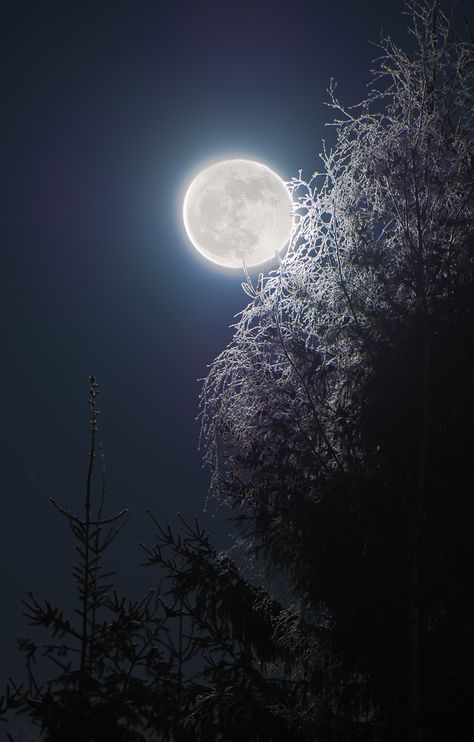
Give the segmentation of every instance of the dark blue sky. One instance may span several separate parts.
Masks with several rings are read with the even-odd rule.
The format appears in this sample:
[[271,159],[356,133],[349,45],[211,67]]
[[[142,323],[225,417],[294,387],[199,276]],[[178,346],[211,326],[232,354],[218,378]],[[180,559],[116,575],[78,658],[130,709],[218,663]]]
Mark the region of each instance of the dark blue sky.
[[[27,590],[69,605],[72,549],[66,524],[47,502],[52,495],[68,509],[81,509],[86,473],[88,437],[88,375],[94,372],[102,389],[100,431],[107,455],[110,509],[129,507],[135,515],[115,547],[114,558],[121,575],[119,583],[131,597],[139,597],[154,575],[139,568],[138,540],[152,541],[152,529],[143,512],[148,508],[161,520],[173,520],[177,510],[188,516],[202,513],[208,482],[197,451],[198,378],[230,338],[229,323],[245,301],[238,273],[218,271],[194,254],[184,239],[180,219],[180,197],[191,172],[211,158],[239,155],[261,160],[288,179],[302,169],[308,176],[317,166],[322,137],[331,141],[333,132],[323,127],[331,112],[322,105],[331,75],[338,80],[341,99],[354,103],[362,96],[376,50],[368,41],[379,39],[381,27],[405,44],[403,4],[397,0],[270,2],[20,2],[2,6],[0,51],[2,109],[1,174],[2,386],[2,504],[0,526],[0,562],[3,572],[1,657],[3,674],[21,674],[14,638],[25,631],[19,602]],[[203,515],[220,544],[230,528]],[[461,2],[458,15],[469,6]]]

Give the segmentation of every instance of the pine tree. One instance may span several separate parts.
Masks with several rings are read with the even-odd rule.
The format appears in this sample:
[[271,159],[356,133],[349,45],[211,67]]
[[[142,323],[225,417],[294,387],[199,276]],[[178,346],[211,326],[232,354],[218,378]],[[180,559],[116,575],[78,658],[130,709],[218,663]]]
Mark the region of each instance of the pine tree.
[[24,614],[31,625],[46,630],[52,638],[43,644],[26,637],[19,640],[19,647],[26,657],[27,682],[22,686],[11,680],[7,690],[6,705],[8,709],[28,715],[41,731],[43,739],[49,742],[136,741],[145,739],[142,733],[143,726],[135,694],[138,686],[134,676],[147,660],[147,649],[161,627],[154,625],[155,607],[153,594],[136,603],[117,598],[110,580],[114,573],[104,571],[102,565],[103,555],[119,533],[127,517],[127,510],[108,518],[104,516],[106,485],[105,459],[101,448],[102,470],[99,496],[94,495],[94,474],[97,453],[98,389],[95,377],[91,376],[89,392],[90,418],[90,444],[84,506],[84,513],[80,516],[66,510],[50,497],[53,506],[66,518],[76,542],[76,563],[72,572],[79,602],[75,612],[79,618],[69,619],[63,611],[48,600],[39,601],[31,591],[24,603]]
[[[287,742],[301,738],[292,719],[307,682],[288,678],[287,667],[296,665],[287,645],[274,636],[274,624],[284,617],[286,626],[301,643],[305,629],[261,588],[246,582],[228,555],[218,553],[197,521],[192,527],[182,519],[178,531],[162,525],[150,514],[157,533],[152,546],[142,546],[146,554],[146,566],[157,566],[156,587],[138,602],[118,596],[113,583],[114,572],[103,572],[102,557],[125,523],[127,510],[109,518],[104,516],[106,488],[104,455],[101,446],[102,472],[98,499],[93,485],[97,450],[98,390],[95,378],[90,377],[90,444],[83,517],[71,513],[51,499],[55,508],[66,518],[77,546],[73,577],[77,592],[77,620],[68,618],[63,610],[48,600],[39,601],[31,591],[23,604],[29,624],[45,631],[51,637],[45,642],[22,637],[18,647],[25,653],[27,680],[23,685],[11,680],[0,704],[0,715],[6,720],[9,711],[27,715],[38,728],[44,742],[130,742],[168,740],[175,742]],[[7,731],[7,738],[13,742],[16,738]]]

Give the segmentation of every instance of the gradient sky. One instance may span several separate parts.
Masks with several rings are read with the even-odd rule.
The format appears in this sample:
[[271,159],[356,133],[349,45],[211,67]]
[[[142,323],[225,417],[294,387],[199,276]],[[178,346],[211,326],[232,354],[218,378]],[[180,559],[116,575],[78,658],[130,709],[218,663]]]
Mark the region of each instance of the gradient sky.
[[[135,514],[113,550],[119,586],[131,597],[140,597],[153,581],[153,572],[137,567],[142,557],[137,541],[152,542],[153,530],[143,511],[151,509],[159,520],[174,521],[176,510],[187,516],[199,515],[221,545],[229,528],[219,516],[202,515],[209,477],[201,468],[197,445],[198,378],[206,374],[206,366],[231,338],[228,326],[245,301],[239,273],[219,270],[199,257],[185,239],[181,222],[181,200],[192,173],[211,158],[241,156],[263,161],[288,180],[301,169],[308,177],[317,167],[322,138],[332,141],[333,130],[323,128],[331,113],[323,104],[331,75],[337,79],[340,97],[350,104],[363,97],[376,49],[369,41],[378,39],[382,28],[405,45],[403,3],[396,0],[269,2],[47,2],[2,4],[0,52],[2,101],[1,174],[2,386],[2,503],[0,525],[0,559],[3,587],[0,644],[3,675],[22,675],[15,637],[27,633],[19,602],[28,590],[66,606],[71,604],[72,545],[67,526],[47,501],[53,495],[66,509],[81,510],[86,474],[88,438],[88,375],[96,374],[100,387],[100,439],[104,441],[108,467],[109,511],[129,507]],[[460,18],[470,5],[466,0],[455,11]]]

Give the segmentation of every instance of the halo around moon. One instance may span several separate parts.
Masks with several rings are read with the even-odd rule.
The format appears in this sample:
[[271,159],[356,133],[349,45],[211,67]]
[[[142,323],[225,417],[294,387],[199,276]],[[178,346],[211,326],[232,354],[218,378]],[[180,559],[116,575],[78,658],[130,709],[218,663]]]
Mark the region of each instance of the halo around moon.
[[252,267],[267,262],[283,249],[289,240],[292,227],[292,202],[290,194],[283,181],[276,173],[262,163],[243,159],[233,159],[220,162],[201,171],[188,187],[183,206],[183,217],[185,229],[192,244],[204,257],[216,264],[228,268]]

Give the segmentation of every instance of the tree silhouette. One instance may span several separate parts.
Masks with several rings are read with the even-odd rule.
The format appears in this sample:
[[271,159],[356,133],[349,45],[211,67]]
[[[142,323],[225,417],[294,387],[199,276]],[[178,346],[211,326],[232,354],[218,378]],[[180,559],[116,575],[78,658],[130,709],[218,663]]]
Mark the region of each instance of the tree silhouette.
[[25,614],[31,625],[46,630],[52,638],[43,643],[25,637],[18,642],[26,657],[27,682],[22,685],[10,680],[0,711],[28,715],[46,742],[94,742],[151,740],[261,742],[300,739],[300,725],[294,721],[294,711],[302,703],[307,687],[306,681],[288,676],[289,667],[297,668],[297,653],[276,635],[275,627],[283,625],[303,647],[305,632],[315,630],[301,625],[298,618],[285,610],[262,589],[245,581],[228,555],[218,553],[197,521],[192,527],[183,520],[177,532],[152,518],[157,533],[153,545],[144,547],[147,566],[158,566],[157,587],[137,602],[118,596],[113,584],[113,572],[103,572],[102,557],[126,521],[127,510],[109,518],[104,516],[106,488],[103,450],[100,494],[95,498],[93,484],[97,450],[97,382],[90,377],[90,445],[83,518],[69,512],[52,500],[53,505],[67,520],[77,547],[73,577],[77,590],[79,621],[67,617],[61,608],[30,593],[24,602]]
[[[67,520],[77,544],[76,549],[77,560],[73,572],[78,599],[78,621],[67,618],[62,610],[48,601],[39,602],[31,591],[24,603],[24,613],[31,625],[47,629],[53,638],[41,645],[29,638],[20,639],[19,647],[25,654],[28,680],[25,688],[11,680],[7,697],[9,707],[29,715],[39,726],[46,740],[138,740],[144,738],[130,730],[136,721],[133,706],[133,670],[142,657],[134,642],[140,640],[139,629],[150,632],[151,595],[139,604],[114,601],[109,597],[112,573],[105,573],[102,567],[103,554],[118,534],[126,519],[127,510],[109,518],[104,517],[106,488],[104,455],[102,449],[102,484],[97,506],[94,505],[93,478],[97,452],[96,434],[98,413],[96,404],[98,389],[93,375],[90,380],[90,450],[85,494],[84,513],[82,517],[66,511],[51,498],[53,505]],[[37,677],[37,661],[39,656],[47,659],[59,674],[42,682]],[[102,617],[106,607],[113,616],[108,622]]]
[[334,82],[330,87],[330,105],[336,112],[336,145],[322,153],[323,170],[306,182],[301,176],[291,182],[296,204],[295,230],[287,255],[277,270],[242,285],[251,300],[237,320],[233,340],[213,364],[202,391],[203,446],[213,474],[212,491],[234,507],[249,549],[262,554],[270,571],[277,567],[290,576],[291,589],[315,624],[324,620],[330,631],[336,662],[325,682],[334,689],[332,704],[349,723],[340,739],[355,739],[350,723],[365,724],[364,739],[471,739],[473,731],[468,689],[473,686],[473,625],[469,605],[473,513],[469,458],[474,408],[472,374],[474,325],[473,192],[473,46],[455,37],[438,4],[412,2],[408,7],[415,51],[411,57],[387,38],[381,41],[378,64],[367,100],[349,110],[337,101]]

